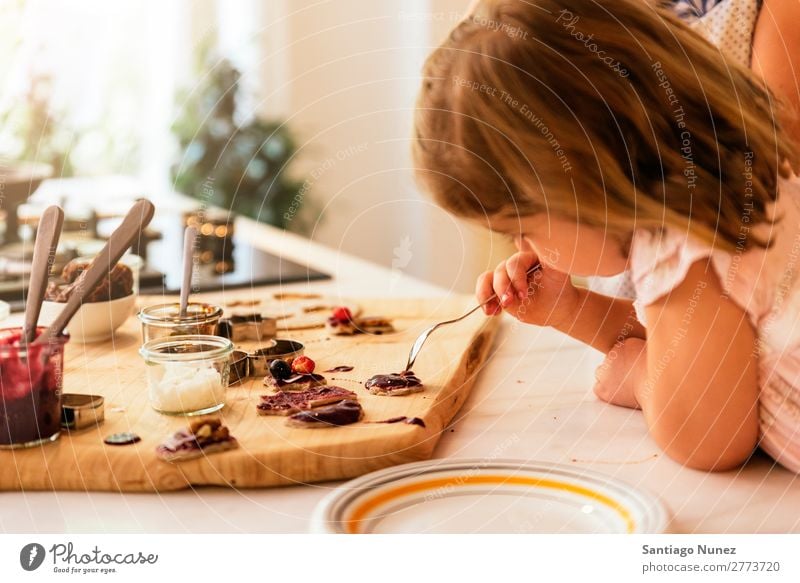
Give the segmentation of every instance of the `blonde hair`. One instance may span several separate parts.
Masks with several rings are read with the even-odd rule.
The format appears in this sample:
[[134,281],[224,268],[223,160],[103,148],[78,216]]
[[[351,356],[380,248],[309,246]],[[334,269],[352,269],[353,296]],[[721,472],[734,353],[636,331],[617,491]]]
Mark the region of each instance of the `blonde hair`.
[[[459,24],[426,62],[415,122],[414,158],[418,178],[441,206],[458,215],[471,218],[551,212],[577,219],[579,223],[603,227],[627,242],[634,226],[656,228],[669,224],[688,229],[703,240],[731,249],[740,241],[742,229],[771,219],[767,205],[776,199],[778,176],[792,173],[784,161],[797,159],[794,148],[775,119],[776,104],[772,96],[748,69],[725,60],[719,51],[671,14],[642,0],[535,0],[492,0],[482,3],[476,13]],[[750,235],[744,246],[769,244]]]

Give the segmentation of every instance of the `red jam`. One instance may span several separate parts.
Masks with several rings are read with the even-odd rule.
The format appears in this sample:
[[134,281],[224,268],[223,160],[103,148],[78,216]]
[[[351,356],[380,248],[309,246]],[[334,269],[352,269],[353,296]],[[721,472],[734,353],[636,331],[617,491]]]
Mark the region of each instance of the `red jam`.
[[[67,337],[58,338],[49,343],[20,347],[21,328],[0,330],[0,447],[32,445],[37,443],[56,439],[60,431],[62,377],[63,373],[63,351]],[[45,329],[38,328],[37,335]]]

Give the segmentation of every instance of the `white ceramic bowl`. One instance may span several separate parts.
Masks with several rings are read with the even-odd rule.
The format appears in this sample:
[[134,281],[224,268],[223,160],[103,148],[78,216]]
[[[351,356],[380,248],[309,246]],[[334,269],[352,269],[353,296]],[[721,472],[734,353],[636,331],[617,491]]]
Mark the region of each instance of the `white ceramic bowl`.
[[[81,306],[67,327],[71,342],[84,343],[98,342],[111,338],[116,330],[132,315],[136,301],[136,294],[131,294],[122,298],[110,301],[85,303]],[[57,302],[45,301],[42,306],[40,325],[48,325],[63,308],[65,304]]]

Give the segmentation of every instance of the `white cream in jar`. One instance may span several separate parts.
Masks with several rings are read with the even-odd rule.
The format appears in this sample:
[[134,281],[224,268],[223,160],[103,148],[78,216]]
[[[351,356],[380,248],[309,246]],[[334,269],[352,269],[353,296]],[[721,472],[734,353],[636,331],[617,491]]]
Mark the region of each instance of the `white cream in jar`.
[[167,412],[176,412],[195,411],[209,408],[224,402],[225,394],[225,388],[222,384],[219,372],[214,367],[202,366],[188,366],[180,364],[164,364],[164,376],[159,380],[149,383],[150,401],[156,409]]
[[203,335],[188,335],[156,339],[145,343],[140,351],[147,364],[147,378],[150,403],[160,413],[192,415],[206,414],[221,409],[224,405],[226,388],[228,383],[230,365],[229,360],[234,345],[226,338]]

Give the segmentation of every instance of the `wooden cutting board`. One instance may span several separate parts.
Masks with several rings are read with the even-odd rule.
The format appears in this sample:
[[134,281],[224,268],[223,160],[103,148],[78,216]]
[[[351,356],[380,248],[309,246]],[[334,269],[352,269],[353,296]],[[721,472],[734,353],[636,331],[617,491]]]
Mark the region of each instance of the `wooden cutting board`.
[[[142,337],[136,317],[130,318],[113,339],[101,344],[69,344],[66,351],[65,392],[102,394],[105,398],[105,422],[100,426],[73,433],[64,432],[56,443],[25,450],[0,451],[0,490],[167,491],[203,485],[227,486],[236,488],[296,484],[355,477],[387,466],[429,458],[440,436],[464,402],[490,350],[498,321],[477,313],[462,322],[440,329],[430,337],[414,368],[426,387],[422,393],[395,397],[370,395],[361,383],[375,374],[402,371],[412,342],[422,330],[433,323],[458,316],[474,305],[474,298],[449,298],[430,300],[357,300],[364,314],[391,317],[398,331],[394,335],[335,337],[321,328],[292,332],[292,338],[306,343],[306,354],[316,361],[319,372],[341,365],[353,365],[353,372],[324,373],[329,382],[357,392],[365,413],[363,421],[351,426],[319,429],[287,428],[285,417],[258,416],[255,409],[259,396],[268,392],[258,377],[228,389],[228,399],[220,415],[240,444],[238,449],[180,463],[168,463],[156,458],[155,448],[163,439],[187,424],[187,418],[161,415],[152,410],[148,403],[144,364],[138,353]],[[130,431],[142,436],[141,443],[125,446],[107,446],[102,441],[109,434]],[[402,415],[423,418],[426,428],[405,424],[370,423]],[[252,350],[258,345],[242,342],[239,347]]]

